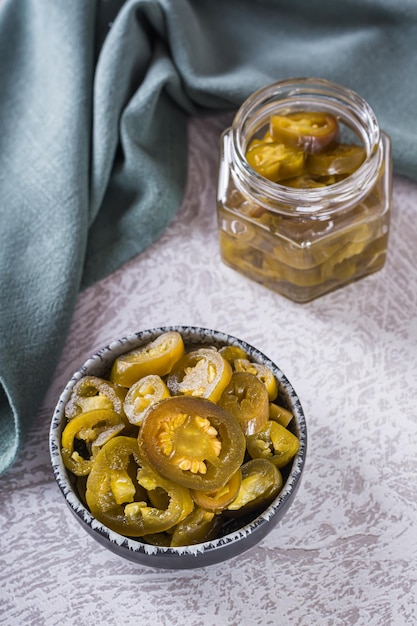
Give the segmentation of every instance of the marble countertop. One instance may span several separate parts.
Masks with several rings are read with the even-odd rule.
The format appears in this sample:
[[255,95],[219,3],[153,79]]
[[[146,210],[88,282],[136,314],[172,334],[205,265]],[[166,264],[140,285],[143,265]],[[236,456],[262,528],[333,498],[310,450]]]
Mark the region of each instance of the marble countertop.
[[[15,466],[0,481],[1,554],[0,559],[0,623],[9,626],[43,625],[170,626],[410,626],[417,621],[417,184],[395,177],[391,235],[387,263],[382,271],[308,304],[300,305],[289,301],[229,269],[220,261],[216,229],[215,198],[219,137],[228,120],[224,117],[190,120],[189,180],[179,213],[159,241],[109,277],[80,294],[68,339],[52,384]],[[255,345],[281,367],[301,397],[309,432],[309,451],[303,480],[294,503],[278,527],[255,548],[222,564],[194,570],[157,570],[136,565],[107,551],[86,534],[70,513],[55,483],[49,461],[48,430],[55,403],[68,378],[90,354],[113,339],[143,329],[174,324],[203,326],[225,331]]]

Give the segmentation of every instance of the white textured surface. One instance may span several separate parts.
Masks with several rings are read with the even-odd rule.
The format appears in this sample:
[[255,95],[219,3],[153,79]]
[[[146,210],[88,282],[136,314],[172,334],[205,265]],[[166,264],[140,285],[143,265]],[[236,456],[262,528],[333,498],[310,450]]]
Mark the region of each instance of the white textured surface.
[[[1,552],[0,557],[0,623],[8,626],[69,624],[114,626],[255,626],[410,626],[417,622],[417,184],[395,178],[392,227],[388,263],[381,272],[306,305],[296,305],[231,271],[219,259],[214,205],[219,136],[228,119],[192,120],[190,127],[190,177],[181,211],[162,238],[143,254],[105,280],[80,295],[69,339],[51,388],[16,465],[0,481]],[[49,463],[48,431],[54,405],[68,378],[92,352],[125,333],[167,324],[187,324],[211,327],[236,335],[259,348],[282,368],[300,395],[309,428],[309,452],[303,481],[294,503],[279,527],[252,550],[223,564],[197,570],[175,572],[140,567],[110,553],[88,536],[70,514],[55,484]]]

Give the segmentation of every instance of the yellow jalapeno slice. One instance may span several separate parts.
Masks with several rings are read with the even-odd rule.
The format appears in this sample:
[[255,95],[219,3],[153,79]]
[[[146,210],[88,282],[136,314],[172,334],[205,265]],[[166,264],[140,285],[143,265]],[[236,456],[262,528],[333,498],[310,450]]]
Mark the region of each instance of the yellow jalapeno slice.
[[283,115],[272,115],[270,121],[270,132],[275,141],[279,141],[288,146],[312,153],[321,152],[338,139],[339,131],[339,126],[336,117],[329,113],[320,111],[300,111]]
[[61,441],[62,447],[61,451],[62,457],[65,467],[78,476],[84,476],[89,473],[93,465],[93,461],[100,447],[106,443],[109,439],[117,435],[125,428],[126,424],[125,419],[119,414],[109,409],[96,409],[79,415],[70,420],[63,431]]
[[358,169],[365,159],[366,153],[363,147],[356,144],[339,144],[332,149],[320,154],[314,154],[308,155],[307,162],[307,168],[310,175],[323,177],[333,175],[349,175]]
[[278,182],[288,178],[300,175],[304,169],[305,154],[300,150],[296,150],[281,143],[271,143],[261,143],[246,152],[246,159],[251,167],[262,176],[274,182]]
[[273,500],[282,488],[283,484],[282,475],[275,465],[268,460],[264,459],[253,459],[244,464],[241,469],[242,473],[242,480],[240,488],[236,498],[228,507],[228,511],[241,515],[250,512],[267,505]]
[[292,412],[285,408],[275,403],[271,402],[269,405],[269,419],[277,422],[285,428],[287,428],[293,417]]
[[287,429],[277,422],[270,419],[261,430],[253,435],[247,437],[247,448],[248,452],[252,458],[262,458],[270,460],[276,467],[281,468],[288,464],[298,451],[299,447],[299,441],[297,437]]
[[145,345],[131,351],[116,358],[112,368],[110,377],[112,382],[125,387],[130,387],[141,378],[151,374],[162,376],[167,375],[171,370],[173,365],[181,358],[185,351],[183,340],[181,334],[175,331],[169,331],[162,334],[154,340]]
[[257,147],[266,143],[275,143],[274,139],[269,131],[267,131],[263,136],[262,138],[255,138],[251,140],[247,147],[246,151],[248,152]]
[[240,346],[228,345],[220,348],[219,352],[225,360],[229,362],[233,366],[235,359],[248,359],[247,353]]
[[236,372],[248,372],[256,376],[265,386],[267,390],[269,399],[271,401],[275,400],[278,394],[278,386],[275,377],[270,369],[266,365],[252,362],[248,359],[236,359],[234,362],[234,368]]

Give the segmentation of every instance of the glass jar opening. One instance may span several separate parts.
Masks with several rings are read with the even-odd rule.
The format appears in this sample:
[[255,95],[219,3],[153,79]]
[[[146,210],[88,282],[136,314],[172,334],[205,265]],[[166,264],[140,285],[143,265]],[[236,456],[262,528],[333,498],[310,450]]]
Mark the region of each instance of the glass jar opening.
[[[314,219],[322,219],[336,212],[347,209],[367,195],[374,184],[383,160],[383,152],[378,121],[369,104],[355,92],[345,87],[321,78],[300,78],[275,83],[259,90],[246,100],[237,113],[230,130],[231,138],[229,144],[232,175],[238,188],[242,190],[256,202],[275,212],[287,215],[307,215]],[[334,115],[340,123],[345,132],[354,134],[358,141],[365,149],[366,157],[362,164],[347,178],[327,186],[312,188],[296,188],[273,182],[257,173],[249,164],[245,156],[248,143],[267,127],[272,114],[284,115],[300,111],[322,111]]]

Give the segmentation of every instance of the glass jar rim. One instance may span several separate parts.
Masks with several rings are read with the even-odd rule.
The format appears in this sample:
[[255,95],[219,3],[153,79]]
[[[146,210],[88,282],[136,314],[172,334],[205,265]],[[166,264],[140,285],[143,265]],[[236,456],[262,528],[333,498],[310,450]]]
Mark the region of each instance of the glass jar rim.
[[[243,186],[253,199],[262,204],[267,200],[268,208],[283,213],[293,215],[311,215],[319,218],[356,203],[367,194],[375,182],[383,159],[380,127],[376,115],[368,103],[356,92],[340,84],[321,78],[296,78],[276,82],[262,87],[246,99],[237,112],[230,130],[232,139],[230,148],[232,152],[231,156],[232,170],[235,180],[239,187]],[[313,188],[296,188],[285,186],[269,180],[257,173],[248,163],[245,156],[247,143],[257,130],[267,122],[271,113],[279,108],[305,108],[306,101],[323,110],[335,113],[362,138],[366,152],[366,158],[359,168],[345,179],[328,186]]]

